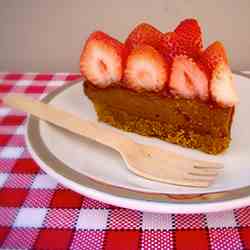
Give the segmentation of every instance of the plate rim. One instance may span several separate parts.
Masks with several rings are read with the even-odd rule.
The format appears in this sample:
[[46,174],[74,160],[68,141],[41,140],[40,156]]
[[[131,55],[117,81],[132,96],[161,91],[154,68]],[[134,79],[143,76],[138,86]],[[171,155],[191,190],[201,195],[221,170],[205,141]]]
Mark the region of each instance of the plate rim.
[[[231,190],[191,195],[185,194],[170,194],[152,193],[132,190],[122,187],[118,187],[94,180],[72,169],[54,156],[49,150],[44,143],[39,132],[39,127],[40,121],[32,115],[28,117],[25,133],[25,138],[28,149],[32,157],[41,167],[44,171],[66,186],[75,191],[95,199],[97,199],[110,204],[138,210],[138,205],[142,208],[141,210],[151,212],[155,211],[164,213],[169,212],[187,213],[220,211],[222,210],[244,206],[250,204],[250,185],[246,187]],[[48,103],[59,94],[69,88],[83,81],[82,79],[60,87],[47,95],[42,100],[43,102]],[[84,184],[79,183],[79,177],[83,178],[85,182]],[[50,165],[60,166],[57,170]],[[223,209],[222,203],[227,205],[225,209]],[[238,74],[237,75],[242,78],[247,78]],[[64,173],[60,172],[60,170],[64,169]],[[74,181],[70,176],[73,177]],[[181,204],[181,209],[179,208]]]

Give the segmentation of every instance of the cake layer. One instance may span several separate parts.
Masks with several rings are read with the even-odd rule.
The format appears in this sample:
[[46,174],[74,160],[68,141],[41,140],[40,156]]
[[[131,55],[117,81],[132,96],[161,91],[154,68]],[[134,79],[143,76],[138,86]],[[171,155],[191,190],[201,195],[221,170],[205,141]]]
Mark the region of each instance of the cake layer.
[[194,100],[179,98],[175,98],[172,96],[163,96],[162,94],[148,93],[138,93],[121,87],[117,85],[102,89],[95,86],[89,82],[84,82],[84,89],[85,93],[93,102],[99,119],[121,129],[132,132],[148,136],[152,136],[184,146],[198,149],[211,154],[218,154],[228,147],[230,142],[230,130],[234,108],[223,108],[215,104],[202,102],[201,100]]

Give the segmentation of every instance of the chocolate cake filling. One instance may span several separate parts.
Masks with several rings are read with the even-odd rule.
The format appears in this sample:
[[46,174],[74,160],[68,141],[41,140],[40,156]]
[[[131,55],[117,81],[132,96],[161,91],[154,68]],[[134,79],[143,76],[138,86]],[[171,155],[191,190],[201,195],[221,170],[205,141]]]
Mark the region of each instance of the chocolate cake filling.
[[113,85],[105,88],[105,89],[97,87],[90,82],[86,81],[83,85],[85,93],[93,103],[98,116],[99,120],[107,123],[117,128],[147,136],[152,136],[184,146],[197,149],[212,154],[217,154],[228,148],[230,141],[230,132],[234,108],[232,107],[221,107],[217,104],[212,102],[205,102],[199,99],[187,99],[159,93],[146,92],[138,93],[129,89],[124,88],[119,84]]

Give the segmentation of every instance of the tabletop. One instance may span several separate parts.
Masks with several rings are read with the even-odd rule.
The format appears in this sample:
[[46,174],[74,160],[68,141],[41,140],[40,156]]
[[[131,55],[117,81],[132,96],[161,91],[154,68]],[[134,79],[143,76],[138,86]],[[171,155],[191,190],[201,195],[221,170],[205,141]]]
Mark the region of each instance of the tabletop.
[[32,73],[0,73],[0,245],[0,249],[41,249],[45,250],[84,249],[122,250],[153,249],[179,249],[183,250],[224,249],[250,249],[250,207],[244,207],[240,209],[216,213],[198,214],[162,214],[141,212],[117,207],[94,200],[71,191],[50,177],[34,162],[26,148],[24,137],[26,118],[25,113],[13,110],[3,105],[1,99],[5,95],[9,93],[24,93],[35,98],[41,98],[58,87],[71,82],[81,77],[77,74],[63,73],[50,73],[46,74]]

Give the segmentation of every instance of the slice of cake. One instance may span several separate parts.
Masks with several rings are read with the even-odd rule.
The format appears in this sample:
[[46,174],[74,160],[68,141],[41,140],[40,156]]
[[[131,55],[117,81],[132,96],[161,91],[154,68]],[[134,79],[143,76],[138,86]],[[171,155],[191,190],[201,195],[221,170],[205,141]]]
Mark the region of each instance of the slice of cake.
[[100,31],[95,32],[90,35],[84,46],[80,59],[80,70],[86,80],[83,85],[85,93],[93,103],[98,116],[99,120],[126,131],[134,132],[142,135],[156,137],[180,145],[196,149],[212,154],[218,154],[228,147],[231,139],[230,132],[235,106],[238,101],[233,84],[232,75],[225,50],[221,42],[213,42],[207,49],[203,49],[201,31],[197,21],[193,19],[188,19],[181,22],[173,32],[162,33],[151,25],[143,23],[137,26],[129,35],[125,42],[121,42]]

